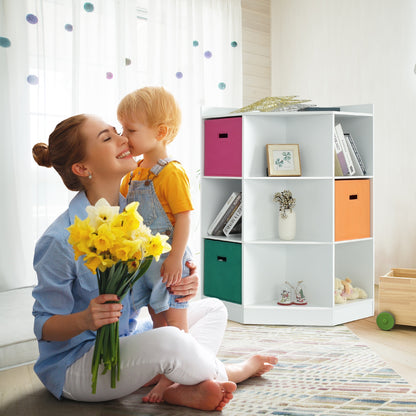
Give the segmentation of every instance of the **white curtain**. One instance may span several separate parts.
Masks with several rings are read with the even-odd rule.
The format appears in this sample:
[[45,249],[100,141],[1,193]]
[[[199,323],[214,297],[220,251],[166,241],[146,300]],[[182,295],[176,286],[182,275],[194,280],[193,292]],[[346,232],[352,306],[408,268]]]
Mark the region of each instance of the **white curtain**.
[[2,131],[0,161],[2,192],[0,223],[2,236],[0,246],[0,291],[34,284],[35,278],[32,268],[33,251],[36,240],[45,229],[66,207],[73,194],[65,188],[56,172],[37,166],[30,155],[34,143],[47,140],[49,134],[57,123],[68,116],[82,112],[97,114],[110,123],[117,125],[116,110],[118,102],[126,93],[146,85],[162,85],[174,94],[182,108],[183,122],[179,136],[170,146],[170,153],[184,164],[191,180],[196,209],[191,244],[197,252],[199,244],[198,214],[199,198],[198,189],[201,131],[200,106],[241,107],[241,0],[97,0],[87,2],[83,0],[0,0],[0,108]]

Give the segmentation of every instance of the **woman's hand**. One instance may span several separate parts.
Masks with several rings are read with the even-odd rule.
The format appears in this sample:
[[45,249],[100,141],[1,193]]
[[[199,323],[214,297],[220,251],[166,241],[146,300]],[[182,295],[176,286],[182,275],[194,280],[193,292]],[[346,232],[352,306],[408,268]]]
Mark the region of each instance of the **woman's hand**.
[[94,331],[105,325],[117,322],[121,315],[121,311],[123,307],[120,303],[105,303],[108,302],[118,302],[119,300],[117,296],[113,294],[103,294],[91,300],[89,306],[85,312],[85,319],[86,329]]
[[42,330],[42,339],[49,341],[64,341],[72,338],[87,330],[94,331],[107,324],[113,323],[118,321],[121,315],[121,311],[123,307],[120,303],[105,303],[110,301],[118,302],[118,297],[113,294],[103,294],[91,300],[88,308],[83,311],[67,315],[55,315],[49,318],[44,324]]
[[181,298],[177,298],[175,301],[179,303],[185,302],[191,299],[196,296],[198,290],[199,282],[199,278],[196,271],[197,269],[196,265],[192,261],[188,261],[186,264],[190,271],[190,275],[181,279],[176,285],[172,286],[168,289],[170,293],[176,295],[181,296]]

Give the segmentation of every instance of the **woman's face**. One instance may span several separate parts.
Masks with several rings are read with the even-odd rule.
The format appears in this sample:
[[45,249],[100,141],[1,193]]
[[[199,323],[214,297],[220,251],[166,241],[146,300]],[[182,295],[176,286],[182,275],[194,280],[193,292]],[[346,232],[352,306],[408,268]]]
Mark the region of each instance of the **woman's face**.
[[86,157],[83,162],[95,180],[101,178],[105,179],[120,178],[132,170],[137,166],[130,152],[127,138],[119,135],[113,126],[109,125],[97,117],[92,116],[88,116],[81,128],[81,133],[86,141]]

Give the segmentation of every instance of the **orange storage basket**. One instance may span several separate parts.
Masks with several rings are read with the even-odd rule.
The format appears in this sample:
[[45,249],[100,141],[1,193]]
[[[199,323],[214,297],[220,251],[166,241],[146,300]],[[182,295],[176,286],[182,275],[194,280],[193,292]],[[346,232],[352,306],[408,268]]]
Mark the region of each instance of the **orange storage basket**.
[[350,180],[339,180],[335,181],[335,241],[347,240],[365,238],[371,237],[370,191],[370,181],[367,179],[354,179]]

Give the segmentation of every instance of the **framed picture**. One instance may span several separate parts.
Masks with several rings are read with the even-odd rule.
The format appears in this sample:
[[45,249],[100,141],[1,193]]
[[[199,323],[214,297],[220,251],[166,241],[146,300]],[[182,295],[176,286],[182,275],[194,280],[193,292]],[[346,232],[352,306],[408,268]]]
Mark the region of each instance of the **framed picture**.
[[299,148],[299,144],[266,144],[267,156],[268,176],[301,176],[301,170]]

